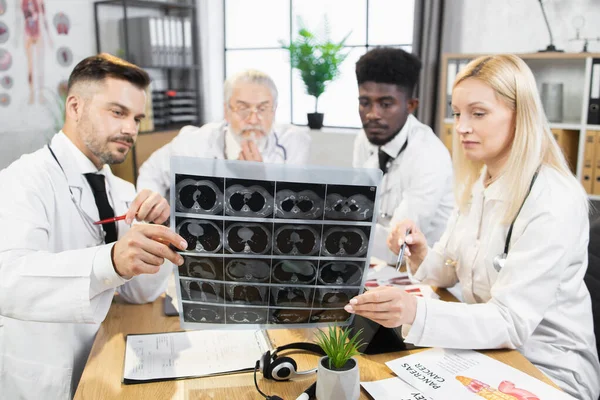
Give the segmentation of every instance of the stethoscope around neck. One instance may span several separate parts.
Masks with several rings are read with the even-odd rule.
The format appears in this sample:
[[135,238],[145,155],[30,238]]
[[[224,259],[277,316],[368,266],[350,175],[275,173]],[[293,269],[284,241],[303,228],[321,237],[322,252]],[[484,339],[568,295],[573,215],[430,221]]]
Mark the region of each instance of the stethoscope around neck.
[[[275,139],[275,144],[276,148],[280,149],[280,150],[282,154],[284,163],[287,162],[287,152],[286,148],[279,143],[278,135],[274,130],[273,132],[273,136]],[[226,154],[226,141],[225,137],[228,126],[226,123],[223,127],[223,129],[224,137],[223,135],[224,154]]]
[[100,225],[94,225],[94,219],[89,216],[81,207],[77,201],[73,192],[68,182],[68,179],[66,173],[63,168],[56,155],[49,144],[47,146],[52,156],[58,165],[61,170],[67,181],[67,185],[69,189],[71,199],[77,210],[84,222],[84,224],[89,232],[99,244],[105,243],[105,233]]
[[[515,222],[519,215],[531,191],[539,172],[539,167],[534,174],[527,193],[520,207],[510,225],[505,242],[503,253],[497,255],[493,257],[492,262],[494,268],[498,273],[504,267],[507,256],[509,251],[510,243]],[[457,260],[446,258],[445,263],[446,266],[454,266],[457,264]],[[458,215],[457,220],[453,228],[450,236],[451,236],[458,222]],[[450,237],[447,239],[450,240]]]

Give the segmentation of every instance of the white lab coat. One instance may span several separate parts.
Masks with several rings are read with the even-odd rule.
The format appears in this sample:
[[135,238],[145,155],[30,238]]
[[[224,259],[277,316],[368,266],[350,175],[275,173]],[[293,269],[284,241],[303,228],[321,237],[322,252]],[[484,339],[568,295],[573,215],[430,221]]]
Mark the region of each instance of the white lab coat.
[[[81,213],[85,213],[93,222],[99,219],[92,191],[82,173],[97,172],[92,164],[62,132],[53,137],[51,146],[64,171],[60,168],[47,147],[22,157],[0,172],[0,185],[3,189],[0,202],[0,399],[68,399],[73,396],[96,334],[109,309],[116,287],[125,300],[137,303],[152,301],[164,291],[172,268],[170,264],[165,263],[158,274],[140,276],[126,282],[114,271],[110,254],[113,244],[99,245],[101,228],[86,223]],[[106,178],[115,215],[123,215],[136,195],[133,185],[114,176],[106,165],[102,171]],[[129,229],[122,220],[117,226],[119,238]]]
[[[380,207],[372,255],[389,263],[395,263],[397,257],[387,247],[386,243],[390,230],[394,223],[404,219],[415,220],[431,246],[438,241],[445,229],[447,221],[454,207],[452,163],[448,150],[430,128],[419,121],[411,113],[400,132],[389,142],[382,147],[384,151],[393,158],[380,185]],[[369,142],[365,133],[361,132],[355,140],[353,163],[354,168],[379,168],[378,147]],[[407,140],[408,144],[403,152],[398,154]]]
[[[169,143],[154,152],[141,167],[137,181],[137,190],[148,189],[157,192],[166,197],[170,186],[170,157],[175,156],[189,156],[193,157],[225,159],[225,138],[226,122],[204,124],[202,127],[188,126],[182,128],[179,134]],[[309,154],[311,139],[307,131],[291,125],[276,125],[267,141],[265,151],[261,154],[265,163],[281,163],[301,165],[306,164]]]
[[[509,251],[503,267],[498,273],[491,263],[494,257],[503,252],[509,224],[502,224],[503,189],[510,183],[501,178],[484,189],[482,178],[474,185],[471,205],[467,213],[460,214],[455,211],[442,238],[429,252],[414,276],[417,281],[448,288],[460,280],[465,304],[418,298],[416,319],[406,336],[406,341],[421,346],[475,349],[509,348],[518,350],[562,388],[577,399],[597,400],[600,390],[600,371],[593,328],[590,296],[583,279],[588,263],[587,254],[589,223],[582,199],[580,185],[549,167],[543,166],[514,225]],[[446,260],[457,260],[455,267]]]

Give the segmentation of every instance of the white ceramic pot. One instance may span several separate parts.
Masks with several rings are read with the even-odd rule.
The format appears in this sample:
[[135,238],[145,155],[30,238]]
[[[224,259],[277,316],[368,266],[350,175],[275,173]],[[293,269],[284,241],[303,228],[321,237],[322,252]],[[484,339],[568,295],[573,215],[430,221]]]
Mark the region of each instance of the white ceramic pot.
[[358,364],[354,357],[349,362],[354,363],[350,369],[342,371],[337,371],[329,369],[328,357],[322,357],[319,361],[317,375],[316,396],[318,400],[358,400],[360,395],[360,380]]

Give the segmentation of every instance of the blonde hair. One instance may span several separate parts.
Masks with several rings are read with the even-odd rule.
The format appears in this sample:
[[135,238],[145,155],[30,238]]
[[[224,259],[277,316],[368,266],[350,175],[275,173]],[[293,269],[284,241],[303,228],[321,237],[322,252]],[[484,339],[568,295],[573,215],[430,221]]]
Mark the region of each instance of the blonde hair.
[[[514,136],[508,159],[501,173],[510,184],[506,189],[507,204],[502,221],[508,224],[515,218],[527,194],[534,174],[538,167],[542,165],[551,167],[572,180],[580,188],[584,204],[588,204],[585,192],[570,170],[563,154],[553,136],[543,109],[534,77],[530,69],[522,59],[513,55],[481,56],[470,62],[456,77],[453,89],[463,81],[470,78],[477,79],[491,87],[502,101],[515,112]],[[454,154],[453,159],[455,175],[455,194],[458,206],[464,212],[470,203],[472,186],[479,178],[484,164],[467,159],[462,148],[459,135],[455,132],[454,137]]]

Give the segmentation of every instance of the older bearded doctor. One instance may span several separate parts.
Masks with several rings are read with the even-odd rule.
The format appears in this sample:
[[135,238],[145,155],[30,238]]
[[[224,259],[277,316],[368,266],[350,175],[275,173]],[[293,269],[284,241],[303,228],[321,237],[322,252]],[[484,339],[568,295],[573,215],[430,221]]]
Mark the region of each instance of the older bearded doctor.
[[170,185],[170,156],[188,156],[206,158],[229,159],[284,164],[305,164],[308,158],[311,139],[306,131],[290,125],[274,125],[274,118],[277,105],[278,91],[273,81],[267,74],[254,70],[247,70],[234,75],[224,83],[224,110],[225,120],[221,122],[209,123],[201,127],[187,126],[181,129],[180,133],[172,141],[156,151],[141,167],[137,183],[137,190],[149,189],[166,196]]

